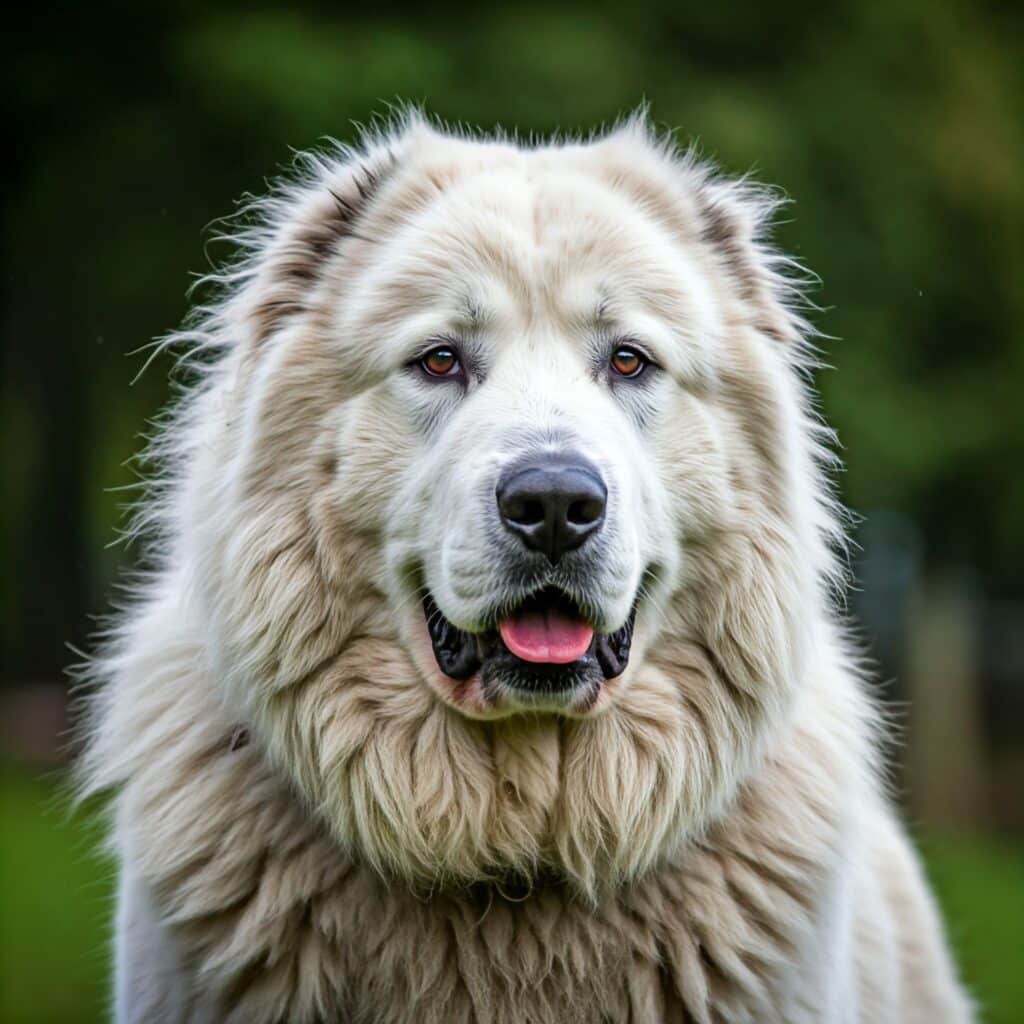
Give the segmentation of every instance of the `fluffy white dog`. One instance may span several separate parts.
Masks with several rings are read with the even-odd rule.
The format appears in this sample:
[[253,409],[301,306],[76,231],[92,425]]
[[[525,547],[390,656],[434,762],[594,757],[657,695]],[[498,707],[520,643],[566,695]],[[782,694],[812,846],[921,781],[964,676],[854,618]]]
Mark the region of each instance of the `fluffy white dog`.
[[142,514],[156,566],[95,667],[86,789],[116,789],[115,845],[123,867],[117,927],[117,1020],[153,1024],[176,1021],[549,1024],[580,1022],[962,1022],[970,1019],[920,867],[879,783],[878,721],[835,612],[837,512],[823,475],[827,434],[809,411],[806,334],[790,265],[762,240],[773,202],[763,189],[724,179],[652,135],[640,118],[594,141],[525,147],[506,140],[454,137],[411,117],[354,150],[307,158],[303,177],[257,205],[239,238],[247,253],[185,336],[197,344],[197,379],[162,432],[163,473]]

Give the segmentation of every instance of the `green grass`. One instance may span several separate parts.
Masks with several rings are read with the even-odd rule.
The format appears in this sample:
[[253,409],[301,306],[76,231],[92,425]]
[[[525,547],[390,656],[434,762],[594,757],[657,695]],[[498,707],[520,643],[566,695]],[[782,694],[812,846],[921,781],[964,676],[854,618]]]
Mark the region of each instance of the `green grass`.
[[932,836],[919,841],[929,876],[942,906],[949,936],[955,950],[962,975],[981,1009],[981,1019],[989,1024],[1024,1024],[1024,850],[989,840]]
[[60,788],[53,782],[36,781],[4,772],[0,776],[0,1024],[82,1024],[106,1020],[109,964],[108,936],[113,900],[113,866],[96,852],[101,831],[94,819],[83,813],[70,818]]
[[[55,784],[0,773],[0,1024],[83,1024],[105,1020],[109,965],[108,939],[113,890],[111,865],[95,852],[101,829],[85,814],[68,819],[59,802]],[[1020,850],[988,840],[931,837],[921,842],[930,874],[941,901],[966,982],[983,1007],[983,1019],[991,1024],[1024,1024],[1024,856]]]

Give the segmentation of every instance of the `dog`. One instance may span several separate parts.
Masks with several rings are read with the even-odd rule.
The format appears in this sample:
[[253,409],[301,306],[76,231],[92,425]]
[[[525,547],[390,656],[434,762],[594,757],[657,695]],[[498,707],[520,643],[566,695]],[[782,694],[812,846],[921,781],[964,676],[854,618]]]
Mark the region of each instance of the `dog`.
[[245,211],[234,235],[241,256],[213,279],[217,294],[172,341],[191,344],[191,380],[154,443],[160,469],[139,513],[149,567],[92,665],[83,790],[114,792],[112,842],[120,863],[115,992],[117,1021],[561,1024],[604,1022],[968,1022],[974,1011],[956,976],[934,901],[881,778],[883,728],[842,619],[843,515],[830,489],[831,435],[812,410],[813,331],[801,314],[803,272],[766,239],[777,201],[768,189],[724,177],[635,117],[589,140],[535,144],[456,133],[409,113],[350,147],[304,157],[294,177]]

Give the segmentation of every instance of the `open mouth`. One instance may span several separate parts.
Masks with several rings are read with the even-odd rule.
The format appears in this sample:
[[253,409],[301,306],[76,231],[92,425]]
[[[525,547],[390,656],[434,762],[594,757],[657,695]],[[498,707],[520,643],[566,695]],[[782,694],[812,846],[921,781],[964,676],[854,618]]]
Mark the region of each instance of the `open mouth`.
[[552,694],[587,686],[596,687],[603,681],[621,675],[628,663],[635,618],[635,605],[623,627],[612,633],[597,633],[577,605],[561,591],[549,587],[527,598],[492,627],[476,633],[459,629],[446,619],[429,593],[423,598],[423,607],[437,665],[447,677],[464,681],[480,671],[484,687],[500,686],[537,693]]

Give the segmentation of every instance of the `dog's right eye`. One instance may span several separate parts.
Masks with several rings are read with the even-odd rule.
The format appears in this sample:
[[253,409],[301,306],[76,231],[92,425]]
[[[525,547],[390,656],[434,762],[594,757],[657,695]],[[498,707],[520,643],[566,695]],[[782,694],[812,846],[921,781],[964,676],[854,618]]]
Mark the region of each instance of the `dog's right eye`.
[[619,346],[613,353],[610,360],[611,367],[618,376],[626,378],[635,378],[640,376],[648,364],[649,360],[635,348],[628,346]]
[[427,375],[434,377],[452,377],[461,375],[462,367],[456,351],[449,346],[442,345],[430,350],[419,359],[419,365]]

